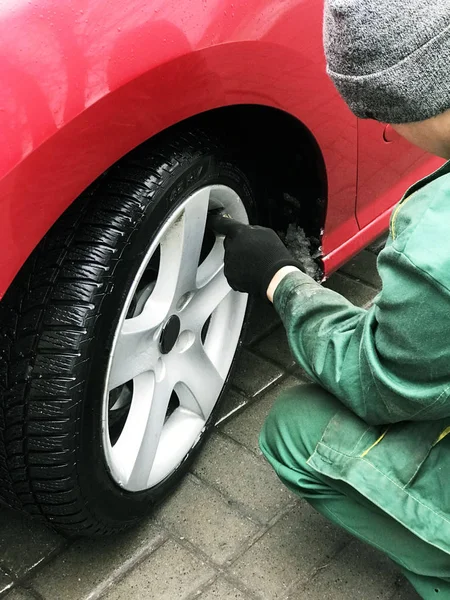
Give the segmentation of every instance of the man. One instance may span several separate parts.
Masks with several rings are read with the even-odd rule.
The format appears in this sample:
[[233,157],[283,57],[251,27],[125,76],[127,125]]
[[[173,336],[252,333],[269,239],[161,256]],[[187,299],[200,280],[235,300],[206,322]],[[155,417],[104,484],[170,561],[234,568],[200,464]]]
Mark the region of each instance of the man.
[[[393,559],[423,598],[450,598],[450,435],[450,333],[450,163],[410,188],[393,213],[386,248],[380,253],[378,265],[383,287],[369,310],[358,308],[333,291],[324,289],[301,271],[273,231],[259,227],[235,226],[225,239],[225,273],[232,287],[243,292],[267,295],[283,320],[293,355],[315,383],[290,390],[276,401],[260,436],[261,449],[283,482],[327,518],[383,552]],[[427,151],[450,159],[450,6],[447,0],[329,0],[325,6],[325,46],[329,74],[355,115],[390,123],[400,134]]]

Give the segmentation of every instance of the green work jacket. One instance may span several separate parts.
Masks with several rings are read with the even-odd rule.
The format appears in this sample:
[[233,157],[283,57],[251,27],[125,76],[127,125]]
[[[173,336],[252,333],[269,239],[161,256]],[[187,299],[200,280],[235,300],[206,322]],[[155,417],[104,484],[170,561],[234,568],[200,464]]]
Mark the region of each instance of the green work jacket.
[[450,435],[450,351],[450,161],[436,172],[410,188],[392,214],[388,242],[378,258],[378,268],[382,281],[382,289],[368,310],[356,307],[340,295],[319,285],[303,273],[292,273],[285,277],[275,291],[274,304],[284,323],[293,355],[310,377],[338,398],[343,406],[331,420],[308,463],[321,474],[346,482],[425,541],[450,554]]

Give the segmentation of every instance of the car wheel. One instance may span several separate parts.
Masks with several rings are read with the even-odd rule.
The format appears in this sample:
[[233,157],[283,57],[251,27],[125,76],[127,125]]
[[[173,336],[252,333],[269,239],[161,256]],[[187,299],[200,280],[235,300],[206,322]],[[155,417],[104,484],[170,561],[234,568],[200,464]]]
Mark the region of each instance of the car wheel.
[[0,413],[0,494],[7,504],[43,518],[54,527],[68,534],[100,535],[122,530],[144,515],[178,482],[213,424],[214,415],[227,384],[241,338],[247,307],[247,296],[230,290],[223,274],[223,239],[205,228],[208,211],[222,206],[232,217],[247,223],[254,210],[252,191],[246,176],[220,145],[199,131],[177,137],[161,136],[158,141],[144,144],[115,165],[62,216],[34,253],[0,304],[3,333],[1,340],[3,395]]

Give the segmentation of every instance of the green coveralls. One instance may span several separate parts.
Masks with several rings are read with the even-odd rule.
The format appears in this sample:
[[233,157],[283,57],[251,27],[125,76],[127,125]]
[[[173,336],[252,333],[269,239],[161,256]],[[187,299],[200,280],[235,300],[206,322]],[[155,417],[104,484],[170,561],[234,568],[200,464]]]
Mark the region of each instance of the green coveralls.
[[389,240],[377,260],[383,288],[368,310],[356,307],[338,294],[319,285],[303,273],[292,273],[285,277],[275,291],[274,304],[284,323],[293,355],[316,384],[303,385],[288,391],[275,404],[265,423],[260,439],[261,449],[283,482],[293,491],[306,499],[320,512],[361,539],[382,550],[396,562],[423,598],[450,598],[450,435],[450,353],[450,162],[437,172],[413,186],[404,196],[391,217]]

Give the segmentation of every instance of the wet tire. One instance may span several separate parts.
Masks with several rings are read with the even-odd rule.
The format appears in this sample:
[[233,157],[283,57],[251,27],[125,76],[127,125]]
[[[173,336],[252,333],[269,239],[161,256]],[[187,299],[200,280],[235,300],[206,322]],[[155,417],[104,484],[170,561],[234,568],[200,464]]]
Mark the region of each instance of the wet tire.
[[203,186],[214,184],[226,185],[236,191],[250,215],[254,213],[254,199],[248,179],[219,143],[197,130],[175,138],[165,135],[138,148],[113,167],[71,206],[36,249],[0,304],[0,379],[2,394],[0,414],[0,497],[7,505],[38,517],[65,534],[105,535],[127,528],[148,513],[175,485],[186,470],[213,425],[218,402],[197,442],[170,476],[152,488],[134,492],[126,491],[113,479],[106,463],[102,440],[102,404],[107,366],[117,324],[133,279],[149,245],[168,217],[187,196]]

